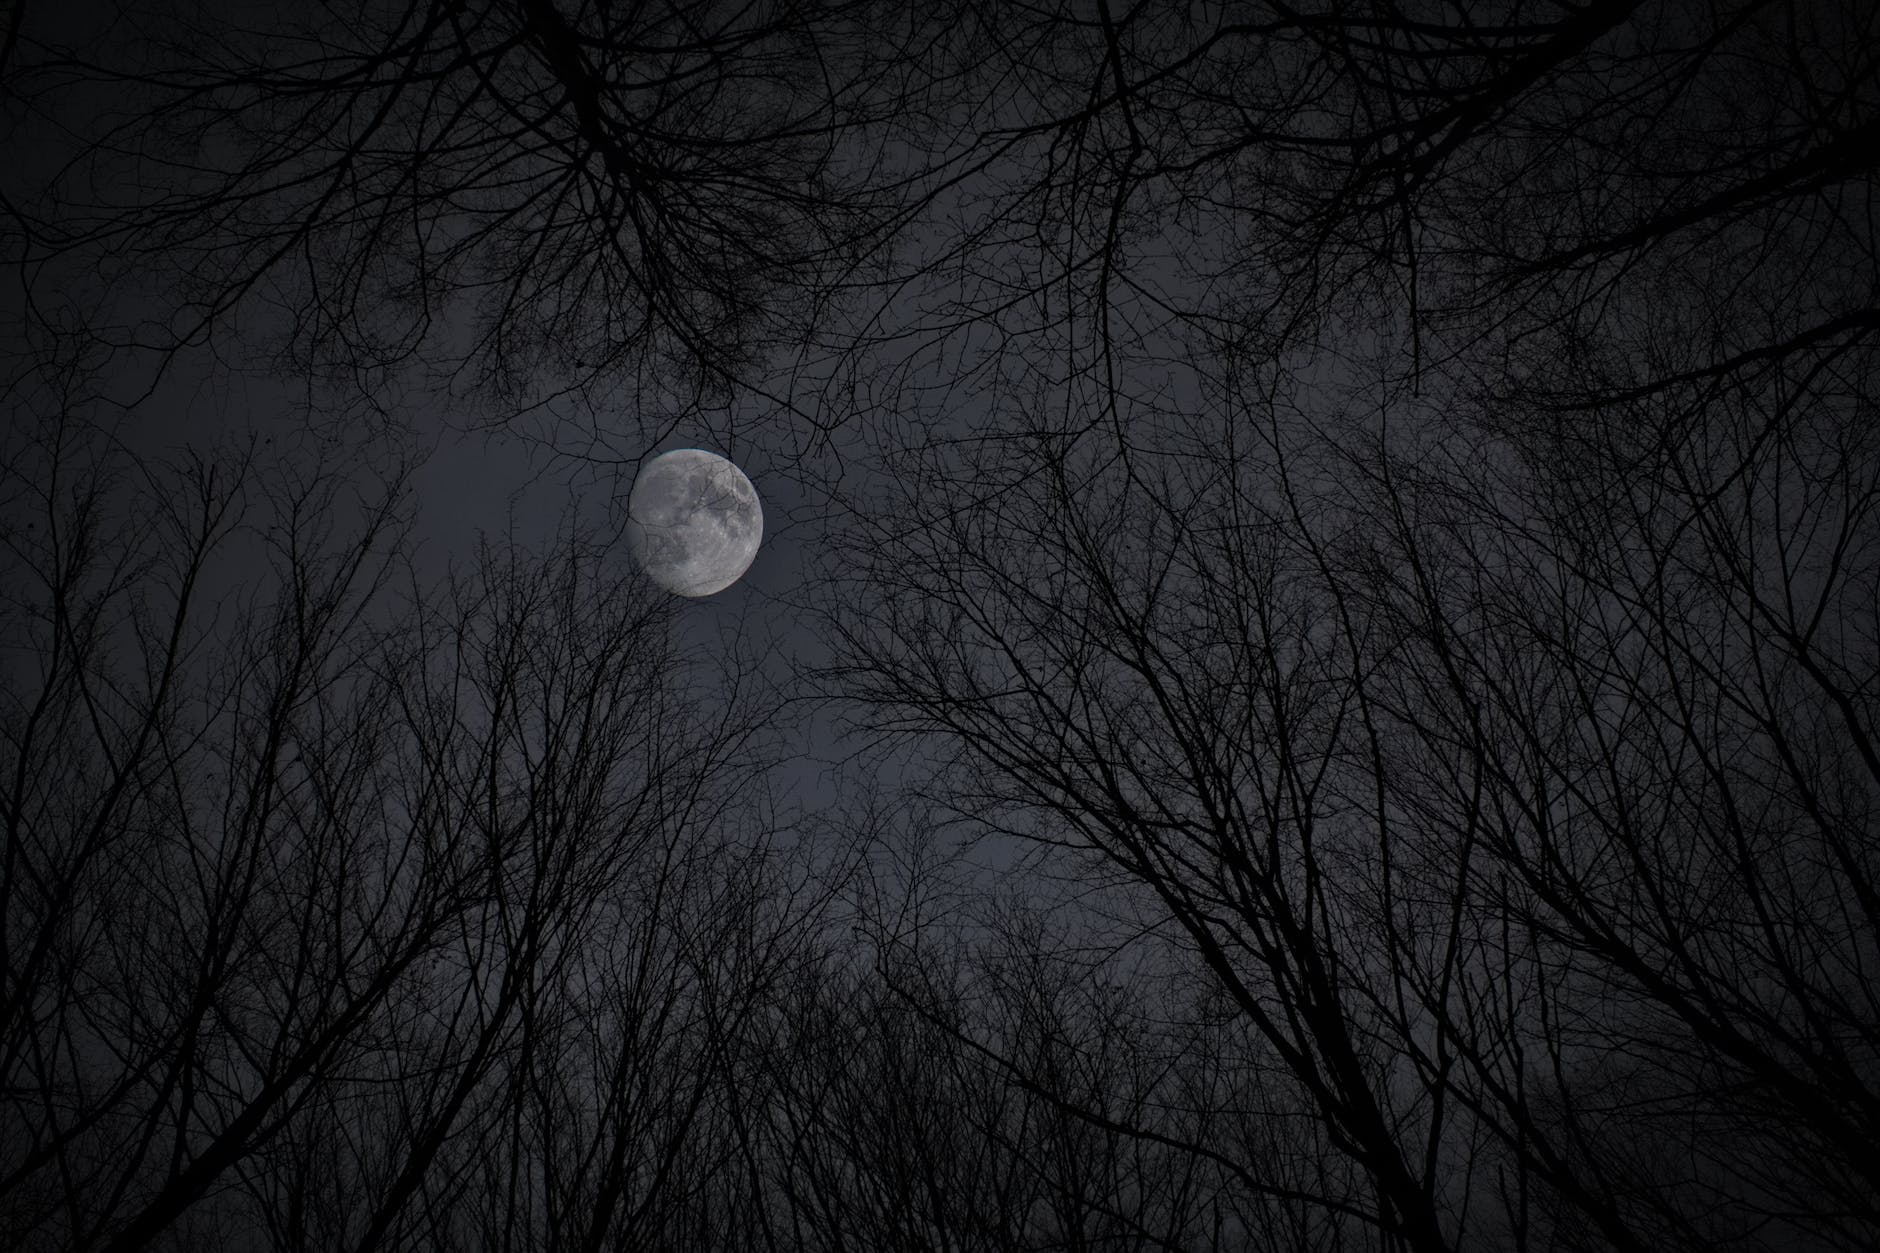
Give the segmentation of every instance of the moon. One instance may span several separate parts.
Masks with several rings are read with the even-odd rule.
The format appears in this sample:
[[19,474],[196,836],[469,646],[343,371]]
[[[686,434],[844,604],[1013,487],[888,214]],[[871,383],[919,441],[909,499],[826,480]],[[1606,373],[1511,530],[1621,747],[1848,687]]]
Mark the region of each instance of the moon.
[[728,459],[702,449],[686,448],[661,453],[642,467],[629,498],[627,535],[635,557],[658,586],[687,597],[706,597],[730,587],[749,569],[760,544],[764,524],[757,491],[742,471]]

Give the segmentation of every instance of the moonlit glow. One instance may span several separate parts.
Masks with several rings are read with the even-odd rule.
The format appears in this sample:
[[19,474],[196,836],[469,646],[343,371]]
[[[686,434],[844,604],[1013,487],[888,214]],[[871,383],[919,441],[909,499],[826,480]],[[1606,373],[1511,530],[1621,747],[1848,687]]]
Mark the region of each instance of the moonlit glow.
[[729,460],[708,451],[690,448],[668,451],[645,463],[629,498],[628,538],[636,557],[651,578],[667,590],[689,597],[707,596],[728,588],[748,570],[758,549],[764,528],[758,494],[748,478]]

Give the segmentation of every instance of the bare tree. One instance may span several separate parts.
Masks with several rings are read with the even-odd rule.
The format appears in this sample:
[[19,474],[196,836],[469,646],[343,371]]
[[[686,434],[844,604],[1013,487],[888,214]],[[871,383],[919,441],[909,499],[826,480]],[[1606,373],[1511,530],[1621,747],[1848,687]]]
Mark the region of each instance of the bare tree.
[[[1738,294],[1690,356],[1626,387],[1730,376],[1854,349],[1873,331],[1873,239],[1853,204],[1872,176],[1876,69],[1871,6],[1745,0],[1702,8],[1631,3],[1359,6],[943,5],[667,5],[615,8],[518,1],[475,9],[444,4],[267,13],[245,28],[182,7],[124,21],[96,51],[66,49],[23,18],[10,97],[16,136],[55,154],[17,174],[9,256],[48,318],[61,281],[140,278],[158,311],[119,309],[143,328],[116,341],[162,347],[200,340],[237,309],[376,406],[400,363],[432,362],[495,417],[570,388],[612,412],[653,415],[755,389],[794,421],[821,427],[910,399],[892,381],[948,361],[950,405],[972,380],[1006,387],[1085,374],[1141,401],[1157,386],[1145,361],[1193,350],[1265,358],[1390,326],[1405,330],[1400,375],[1565,356],[1603,321],[1643,318],[1698,265]],[[553,436],[564,452],[625,457],[615,415]]]
[[[626,1230],[653,1241],[682,1196],[678,1172],[727,1103],[725,1064],[798,925],[772,869],[778,816],[752,808],[767,697],[749,684],[711,689],[673,649],[663,602],[577,546],[541,558],[494,549],[442,598],[417,584],[395,597],[399,489],[349,504],[345,475],[298,480],[225,459],[138,466],[104,452],[69,420],[8,451],[10,706],[6,722],[5,1166],[0,1179],[9,1243],[24,1248],[212,1247],[267,1236],[282,1247],[376,1248],[388,1243],[612,1246]],[[229,558],[246,558],[245,591],[228,590]],[[110,491],[111,464],[134,481]]]
[[[1325,382],[1284,401],[1228,373],[1187,413],[1117,400],[1116,427],[1033,410],[1025,433],[1003,418],[979,437],[937,436],[883,462],[902,485],[828,604],[840,686],[876,733],[938,739],[950,764],[934,785],[965,823],[1045,848],[1063,873],[1133,885],[1138,909],[1228,998],[1363,1184],[1318,1196],[1407,1248],[1566,1243],[1605,1248],[1858,1246],[1872,1237],[1876,1008],[1870,993],[1875,856],[1869,763],[1875,655],[1871,502],[1879,486],[1863,390],[1734,389],[1723,408],[1665,418],[1651,405],[1550,427],[1551,441],[1497,439],[1508,413],[1446,428],[1419,418],[1467,395],[1399,392],[1386,364],[1377,384]],[[1099,1122],[1102,1102],[1084,1093],[1077,1108]]]
[[1870,735],[1874,645],[1870,589],[1872,233],[1846,206],[1870,184],[1873,68],[1864,10],[1748,4],[1674,14],[1623,4],[1547,14],[1385,10],[1159,21],[1145,9],[1033,15],[1052,37],[1011,41],[1014,76],[1038,88],[1035,165],[1006,181],[954,255],[969,274],[929,326],[960,364],[935,388],[912,353],[873,398],[913,420],[888,424],[828,610],[841,662],[829,675],[873,732],[944,744],[940,789],[964,821],[1048,848],[1067,873],[1136,884],[1145,918],[1173,931],[1286,1071],[1368,1196],[1323,1192],[1405,1247],[1560,1243],[1619,1248],[1871,1243],[1872,1073]]
[[77,47],[62,46],[45,15],[28,13],[9,84],[16,138],[45,154],[15,178],[9,260],[42,314],[107,275],[95,332],[116,346],[168,352],[225,335],[239,310],[293,360],[373,406],[413,360],[441,370],[463,396],[539,397],[549,385],[638,390],[640,405],[683,404],[743,380],[879,243],[903,209],[900,164],[857,136],[921,99],[902,44],[921,45],[928,21],[902,5],[796,3],[611,5],[515,2],[262,7],[243,22],[188,3],[124,12]]

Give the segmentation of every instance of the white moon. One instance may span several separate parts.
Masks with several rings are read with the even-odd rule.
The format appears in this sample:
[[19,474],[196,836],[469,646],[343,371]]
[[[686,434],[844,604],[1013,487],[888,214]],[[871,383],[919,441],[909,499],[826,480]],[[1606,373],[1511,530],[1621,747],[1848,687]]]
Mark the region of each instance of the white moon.
[[642,467],[629,498],[628,538],[637,559],[655,582],[673,593],[700,598],[723,590],[738,580],[750,567],[762,539],[763,519],[758,496],[751,482],[731,461],[703,449],[673,449],[654,458]]

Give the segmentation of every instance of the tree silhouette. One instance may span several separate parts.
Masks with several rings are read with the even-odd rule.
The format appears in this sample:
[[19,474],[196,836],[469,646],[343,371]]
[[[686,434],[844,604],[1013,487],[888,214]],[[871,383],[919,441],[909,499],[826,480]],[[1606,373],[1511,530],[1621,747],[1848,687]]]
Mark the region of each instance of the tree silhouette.
[[[268,1234],[281,1247],[374,1247],[475,1237],[506,1245],[549,1237],[596,1248],[672,1206],[660,1183],[689,1152],[720,1069],[798,921],[779,914],[765,832],[738,829],[763,724],[761,692],[690,690],[661,605],[575,547],[536,557],[490,548],[475,571],[438,592],[397,582],[401,487],[348,507],[348,475],[274,476],[234,461],[127,469],[63,423],[9,458],[9,501],[37,504],[37,524],[12,544],[10,631],[33,650],[9,671],[6,906],[6,1214],[13,1247],[136,1247]],[[238,593],[209,591],[243,537],[264,550],[267,573]],[[105,490],[114,461],[137,481],[128,493]],[[507,1202],[478,1226],[476,1195]]]
[[413,360],[503,397],[536,397],[544,379],[596,386],[624,382],[652,398],[721,393],[873,249],[903,209],[893,180],[878,176],[854,135],[910,103],[894,40],[920,41],[921,18],[882,4],[675,4],[562,8],[545,0],[473,5],[437,3],[280,9],[248,27],[188,4],[121,14],[106,36],[74,49],[29,40],[9,92],[25,119],[83,117],[86,128],[21,128],[59,164],[16,203],[13,257],[43,303],[95,266],[160,288],[160,314],[120,327],[109,309],[94,315],[104,342],[170,353],[213,336],[239,316],[261,324],[279,352],[373,405]]
[[[0,208],[16,295],[4,475],[6,627],[0,1237],[22,1247],[977,1249],[1863,1249],[1880,1242],[1880,890],[1874,249],[1880,19],[1863,3],[939,4],[429,2],[283,11],[140,10],[88,43],[16,8],[0,51],[11,169]],[[572,536],[539,555],[493,545],[452,582],[415,572],[400,534],[416,504],[400,472],[262,454],[130,453],[93,426],[114,371],[203,348],[283,370],[396,428],[423,385],[579,458],[628,464],[691,422],[751,439],[811,497],[821,544],[803,592],[769,604],[815,624],[798,689],[695,683],[667,606]],[[810,708],[858,736],[826,814],[799,814],[766,790],[776,742]]]
[[853,577],[828,602],[841,662],[829,675],[876,730],[953,746],[935,788],[964,822],[1028,841],[1092,884],[1123,878],[1144,917],[1226,996],[1367,1185],[1366,1220],[1405,1248],[1454,1248],[1485,1228],[1497,1239],[1603,1247],[1856,1245],[1869,1238],[1877,1022],[1864,973],[1871,962],[1873,658],[1874,448],[1852,408],[1829,396],[1738,396],[1697,424],[1666,430],[1643,402],[1528,447],[1475,425],[1419,422],[1453,397],[1356,383],[1325,387],[1293,406],[1227,378],[1186,414],[1116,402],[1124,442],[1092,436],[1082,414],[1033,414],[1030,435],[938,436],[884,461],[900,486]]

